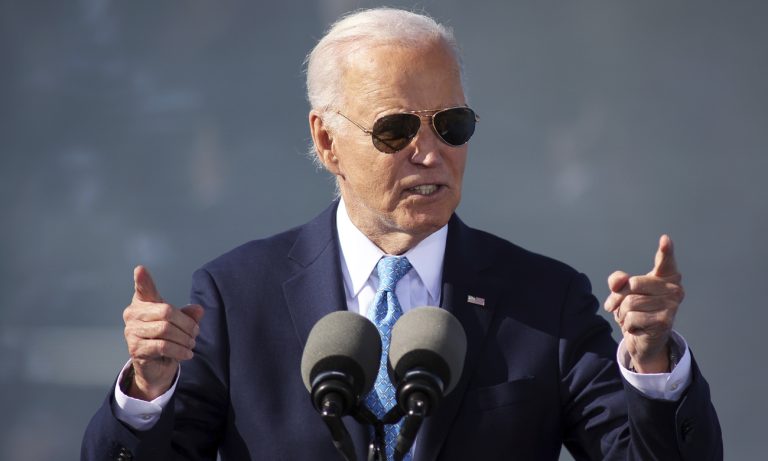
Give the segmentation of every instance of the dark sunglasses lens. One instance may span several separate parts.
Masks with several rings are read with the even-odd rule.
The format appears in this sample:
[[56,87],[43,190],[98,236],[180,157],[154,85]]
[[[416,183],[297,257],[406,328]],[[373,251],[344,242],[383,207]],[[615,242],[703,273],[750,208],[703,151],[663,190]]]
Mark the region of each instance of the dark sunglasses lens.
[[473,110],[468,108],[452,108],[436,113],[433,118],[435,128],[439,136],[448,144],[454,146],[459,146],[467,143],[474,133],[476,124],[476,116]]
[[394,153],[399,151],[406,147],[417,133],[420,127],[420,118],[414,114],[390,114],[382,117],[376,120],[372,129],[372,137],[374,146],[382,152],[389,153]]

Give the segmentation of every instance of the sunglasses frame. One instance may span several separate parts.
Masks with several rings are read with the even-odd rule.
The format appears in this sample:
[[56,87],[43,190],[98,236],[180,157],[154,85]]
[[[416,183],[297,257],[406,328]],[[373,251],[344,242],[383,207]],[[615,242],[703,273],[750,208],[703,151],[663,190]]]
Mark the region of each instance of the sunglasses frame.
[[[374,120],[374,125],[382,118],[392,115],[409,114],[415,115],[422,119],[428,119],[430,126],[437,137],[444,143],[452,147],[458,147],[468,143],[469,139],[463,143],[459,144],[452,144],[446,141],[440,134],[435,125],[434,117],[440,113],[451,110],[458,109],[469,109],[474,115],[475,123],[479,123],[480,119],[476,112],[467,106],[457,106],[440,109],[420,110],[399,112],[391,114],[387,114]],[[336,113],[350,122],[366,134],[370,135],[375,148],[381,152],[387,154],[393,154],[402,150],[410,144],[413,138],[417,135],[421,128],[421,123],[419,129],[409,138],[407,143],[402,148],[389,152],[382,150],[377,146],[376,141],[387,146],[387,142],[378,137],[374,134],[372,129],[367,128],[341,112],[337,110]]]

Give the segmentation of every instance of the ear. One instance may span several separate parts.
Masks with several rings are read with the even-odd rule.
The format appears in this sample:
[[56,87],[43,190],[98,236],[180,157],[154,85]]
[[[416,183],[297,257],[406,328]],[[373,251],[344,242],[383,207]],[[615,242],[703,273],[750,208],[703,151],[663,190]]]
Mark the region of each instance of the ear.
[[311,134],[317,155],[319,160],[329,172],[335,175],[340,175],[337,155],[334,152],[334,143],[333,134],[323,120],[319,112],[312,109],[309,113],[309,122]]

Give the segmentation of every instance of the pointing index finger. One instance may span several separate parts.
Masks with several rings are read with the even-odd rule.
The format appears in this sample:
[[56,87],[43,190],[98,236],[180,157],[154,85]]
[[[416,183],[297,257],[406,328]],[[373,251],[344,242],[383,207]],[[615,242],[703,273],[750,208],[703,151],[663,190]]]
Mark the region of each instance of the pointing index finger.
[[666,277],[678,274],[678,270],[674,253],[674,248],[672,240],[668,235],[664,234],[659,238],[659,246],[655,256],[654,267],[651,274],[660,277]]

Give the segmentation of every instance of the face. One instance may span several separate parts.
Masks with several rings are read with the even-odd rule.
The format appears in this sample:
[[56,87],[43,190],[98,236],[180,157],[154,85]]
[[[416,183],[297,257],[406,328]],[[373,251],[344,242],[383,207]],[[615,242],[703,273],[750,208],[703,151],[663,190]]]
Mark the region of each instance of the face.
[[[339,129],[328,132],[326,149],[319,148],[321,160],[336,177],[352,222],[384,250],[390,252],[379,243],[392,240],[403,242],[394,250],[405,251],[447,223],[460,201],[462,181],[468,145],[453,147],[441,141],[434,132],[428,119],[422,118],[420,131],[407,147],[393,154],[380,153],[372,144],[371,137],[347,120],[340,119],[336,125]],[[350,58],[342,77],[342,86],[345,90],[342,106],[337,109],[366,128],[371,128],[377,118],[389,114],[407,111],[439,109],[466,105],[458,66],[449,48],[441,42],[414,49],[388,45],[360,51]]]

